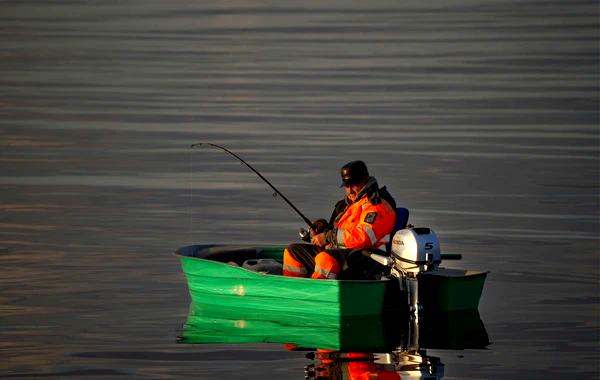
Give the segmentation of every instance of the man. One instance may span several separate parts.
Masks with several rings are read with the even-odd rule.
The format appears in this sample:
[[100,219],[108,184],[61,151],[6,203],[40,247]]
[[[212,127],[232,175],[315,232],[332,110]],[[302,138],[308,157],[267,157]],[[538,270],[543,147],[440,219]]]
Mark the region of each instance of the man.
[[384,249],[395,223],[395,201],[385,188],[379,188],[376,179],[370,176],[366,164],[362,161],[353,161],[348,163],[341,168],[341,175],[346,196],[336,204],[329,222],[322,219],[315,222],[317,231],[311,231],[311,244],[292,244],[285,249],[283,275],[297,277],[308,277],[320,279],[337,279],[342,273],[346,274],[345,278],[356,276],[357,268],[364,256],[355,250],[374,247]]

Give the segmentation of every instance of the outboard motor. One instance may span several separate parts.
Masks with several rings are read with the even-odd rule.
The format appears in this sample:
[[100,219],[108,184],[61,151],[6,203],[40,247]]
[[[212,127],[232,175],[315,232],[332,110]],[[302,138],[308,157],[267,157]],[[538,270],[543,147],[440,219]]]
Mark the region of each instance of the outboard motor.
[[391,254],[396,260],[396,269],[402,272],[415,275],[421,272],[435,269],[441,262],[440,246],[438,238],[436,234],[432,229],[424,227],[408,228],[397,231],[393,237],[391,249]]
[[393,237],[391,248],[391,255],[394,260],[394,266],[391,273],[400,279],[403,288],[407,289],[408,301],[411,312],[417,314],[419,309],[418,282],[417,275],[422,272],[436,269],[441,262],[440,245],[437,236],[433,230],[425,227],[419,227],[417,228],[408,228],[397,231]]
[[441,254],[440,244],[437,235],[431,228],[423,227],[412,227],[399,230],[394,234],[391,244],[389,256],[372,253],[365,254],[372,259],[383,265],[391,268],[391,275],[398,278],[402,290],[406,291],[408,299],[408,304],[412,313],[418,314],[419,307],[418,284],[418,275],[422,273],[436,270],[443,259],[454,260],[460,260],[462,255],[452,254]]

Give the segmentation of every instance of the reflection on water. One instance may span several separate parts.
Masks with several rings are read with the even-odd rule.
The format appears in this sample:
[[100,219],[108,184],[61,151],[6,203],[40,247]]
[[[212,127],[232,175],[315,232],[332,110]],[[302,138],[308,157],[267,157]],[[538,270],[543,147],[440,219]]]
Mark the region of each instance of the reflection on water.
[[223,308],[205,309],[192,304],[185,326],[179,339],[180,344],[206,344],[279,343],[289,351],[308,351],[307,358],[315,362],[306,366],[306,375],[312,379],[356,379],[367,378],[394,379],[400,376],[404,379],[442,379],[444,366],[439,358],[429,357],[425,349],[451,350],[484,349],[490,344],[486,329],[476,309],[448,312],[422,313],[417,317],[402,310],[389,310],[385,314],[335,318],[315,318],[314,314],[304,316],[297,313],[267,313],[247,309]]
[[307,358],[314,359],[315,363],[305,366],[305,379],[310,380],[399,380],[436,380],[444,378],[444,365],[438,357],[428,356],[425,350],[413,350],[411,351],[398,351],[387,353],[354,353],[322,351],[307,354]]

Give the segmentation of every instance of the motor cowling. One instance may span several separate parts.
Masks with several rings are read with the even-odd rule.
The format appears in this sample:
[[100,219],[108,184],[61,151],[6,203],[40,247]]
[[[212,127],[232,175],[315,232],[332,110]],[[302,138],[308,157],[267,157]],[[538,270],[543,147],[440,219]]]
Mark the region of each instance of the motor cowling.
[[391,255],[396,259],[395,262],[398,270],[405,272],[417,273],[433,269],[441,262],[440,246],[438,238],[436,234],[432,229],[425,227],[414,227],[400,230],[395,233],[392,240],[391,251]]

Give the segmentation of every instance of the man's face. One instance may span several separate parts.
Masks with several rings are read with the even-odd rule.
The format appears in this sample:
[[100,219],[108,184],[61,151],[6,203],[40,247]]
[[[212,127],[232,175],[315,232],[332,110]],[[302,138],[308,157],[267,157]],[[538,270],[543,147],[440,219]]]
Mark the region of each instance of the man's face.
[[351,202],[355,201],[359,191],[362,189],[362,185],[358,185],[354,184],[355,185],[345,185],[344,187],[346,195]]

